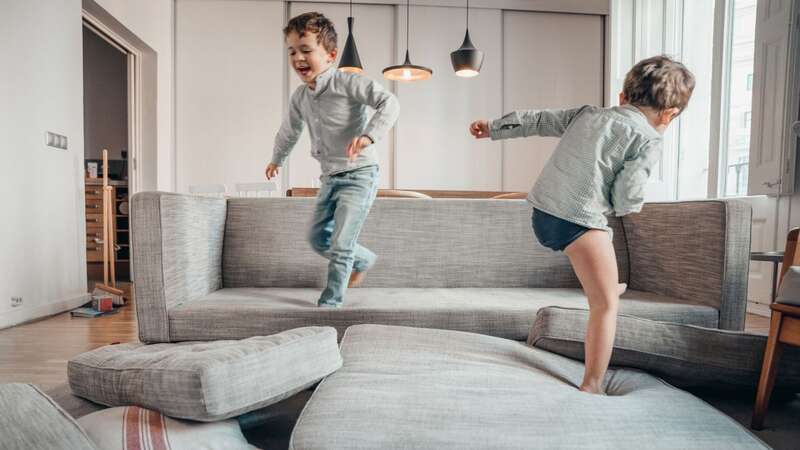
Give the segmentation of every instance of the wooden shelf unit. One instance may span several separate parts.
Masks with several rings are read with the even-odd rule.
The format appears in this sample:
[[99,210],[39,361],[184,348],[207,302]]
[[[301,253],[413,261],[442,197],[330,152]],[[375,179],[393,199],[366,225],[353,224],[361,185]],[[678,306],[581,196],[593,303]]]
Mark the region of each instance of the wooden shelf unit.
[[[86,238],[86,253],[89,275],[89,279],[102,279],[103,248],[102,240],[103,233],[102,208],[103,203],[102,196],[103,188],[101,179],[86,178],[85,184]],[[126,181],[111,180],[110,184],[114,201],[112,228],[111,232],[118,248],[115,253],[117,281],[130,281],[130,271],[129,221],[128,214],[123,214],[120,210],[120,205],[124,202],[128,202],[128,186]]]

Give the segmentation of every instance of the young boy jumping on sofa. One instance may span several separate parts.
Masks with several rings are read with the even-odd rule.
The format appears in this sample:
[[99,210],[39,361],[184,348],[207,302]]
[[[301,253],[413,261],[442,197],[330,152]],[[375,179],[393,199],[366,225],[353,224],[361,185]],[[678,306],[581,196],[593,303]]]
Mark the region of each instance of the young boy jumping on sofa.
[[695,84],[694,78],[684,65],[665,56],[657,56],[640,61],[626,75],[618,107],[604,108],[589,106],[563,110],[533,110],[513,112],[495,121],[478,120],[470,124],[469,132],[477,138],[503,139],[532,136],[562,137],[528,196],[528,201],[533,205],[532,226],[537,239],[542,245],[567,255],[588,299],[590,312],[585,341],[585,371],[580,390],[591,393],[603,393],[603,381],[613,349],[619,298],[627,286],[619,283],[616,258],[606,215],[622,216],[640,211],[644,200],[644,189],[653,168],[659,161],[662,149],[662,135],[668,126],[687,106]]
[[[347,287],[358,285],[376,259],[376,255],[356,242],[377,192],[379,171],[377,156],[373,144],[393,127],[399,115],[399,101],[376,82],[356,74],[340,72],[333,67],[337,52],[337,35],[332,22],[320,13],[312,12],[292,18],[284,30],[290,65],[303,83],[291,96],[289,111],[276,135],[273,157],[266,169],[266,177],[270,179],[276,176],[296,143],[306,123],[309,128],[312,156],[320,162],[322,171],[321,182],[309,235],[310,244],[315,251],[329,260],[327,285],[318,301],[318,306],[341,307]],[[374,107],[375,113],[368,122],[366,106]]]

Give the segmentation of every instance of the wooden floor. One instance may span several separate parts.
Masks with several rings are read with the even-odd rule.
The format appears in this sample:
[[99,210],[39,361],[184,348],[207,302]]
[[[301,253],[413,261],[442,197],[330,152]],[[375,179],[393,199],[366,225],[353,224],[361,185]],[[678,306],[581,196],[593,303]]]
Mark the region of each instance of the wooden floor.
[[[115,343],[138,342],[138,333],[134,306],[132,302],[114,315],[95,318],[72,318],[67,312],[49,318],[0,331],[0,383],[21,382],[38,384],[46,389],[66,382],[66,361],[79,354],[106,345]],[[769,326],[769,318],[748,314],[746,328],[750,331],[767,334]]]
[[113,315],[94,318],[71,317],[68,312],[37,321],[6,329],[0,331],[0,383],[17,382],[33,383],[48,388],[66,382],[66,365],[68,360],[79,354],[96,348],[114,343],[138,342],[138,332],[133,302],[121,307],[119,312]]

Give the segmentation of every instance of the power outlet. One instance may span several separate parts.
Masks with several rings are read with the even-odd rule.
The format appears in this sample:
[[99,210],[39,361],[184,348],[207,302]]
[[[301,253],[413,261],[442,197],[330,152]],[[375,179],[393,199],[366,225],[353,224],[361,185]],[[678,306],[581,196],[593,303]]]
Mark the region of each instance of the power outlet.
[[17,307],[22,306],[23,302],[23,298],[21,297],[11,297],[11,306],[13,307]]

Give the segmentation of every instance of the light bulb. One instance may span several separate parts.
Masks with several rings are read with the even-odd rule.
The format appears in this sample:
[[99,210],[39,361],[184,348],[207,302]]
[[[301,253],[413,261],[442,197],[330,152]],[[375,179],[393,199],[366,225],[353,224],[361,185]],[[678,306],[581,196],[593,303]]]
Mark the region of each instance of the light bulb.
[[403,69],[402,74],[402,78],[407,80],[410,79],[411,79],[412,75],[411,71],[408,69]]
[[456,72],[456,75],[460,77],[470,78],[479,75],[479,72],[475,70],[469,69],[464,69]]

